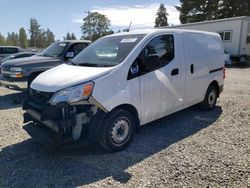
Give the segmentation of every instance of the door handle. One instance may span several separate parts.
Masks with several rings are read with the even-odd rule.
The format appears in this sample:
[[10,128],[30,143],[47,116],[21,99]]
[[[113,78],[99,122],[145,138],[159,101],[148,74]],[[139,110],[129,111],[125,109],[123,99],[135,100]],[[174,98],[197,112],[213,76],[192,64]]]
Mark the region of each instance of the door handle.
[[195,65],[191,64],[190,69],[191,74],[195,73],[194,72],[194,66]]
[[179,74],[179,69],[177,67],[175,70],[174,68],[171,72],[171,76],[174,76]]

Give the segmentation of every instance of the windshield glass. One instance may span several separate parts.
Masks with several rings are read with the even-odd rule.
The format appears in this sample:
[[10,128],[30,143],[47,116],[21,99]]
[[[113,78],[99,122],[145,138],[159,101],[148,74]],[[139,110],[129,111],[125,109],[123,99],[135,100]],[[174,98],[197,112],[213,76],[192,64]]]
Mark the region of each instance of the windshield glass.
[[15,58],[15,56],[13,55],[9,55],[11,56],[7,56],[6,58],[1,59],[2,62],[5,61]]
[[59,57],[61,56],[68,45],[68,43],[64,42],[56,42],[52,44],[48,47],[40,54],[41,56],[50,57]]
[[105,38],[102,38],[98,40],[94,43],[89,46],[73,59],[72,62],[73,64],[81,66],[101,66],[99,67],[108,66],[113,66],[117,65],[122,62],[145,35],[126,35],[122,36],[113,36]]

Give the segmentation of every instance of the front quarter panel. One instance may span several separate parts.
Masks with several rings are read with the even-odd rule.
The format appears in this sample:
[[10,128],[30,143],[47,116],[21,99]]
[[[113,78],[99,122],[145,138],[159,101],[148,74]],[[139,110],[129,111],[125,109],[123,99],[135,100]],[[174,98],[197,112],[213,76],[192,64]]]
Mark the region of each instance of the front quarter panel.
[[137,109],[138,115],[140,111],[140,94],[139,79],[138,77],[127,81],[127,77],[128,71],[125,71],[117,70],[112,72],[107,75],[96,80],[95,81],[95,85],[93,93],[93,97],[108,111],[110,111],[116,107],[123,104],[129,104],[133,106]]

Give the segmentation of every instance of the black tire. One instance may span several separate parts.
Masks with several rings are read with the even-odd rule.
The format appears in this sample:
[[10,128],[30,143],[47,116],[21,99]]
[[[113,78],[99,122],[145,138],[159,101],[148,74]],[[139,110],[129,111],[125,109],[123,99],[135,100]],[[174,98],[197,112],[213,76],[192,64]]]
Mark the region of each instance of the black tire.
[[[101,129],[101,134],[99,140],[99,142],[103,148],[109,151],[115,152],[118,151],[125,149],[132,141],[134,137],[135,133],[135,124],[136,122],[134,117],[127,111],[121,109],[117,109],[109,113],[105,119]],[[118,129],[116,128],[120,126],[122,126]]]
[[214,109],[215,106],[217,101],[218,95],[218,91],[217,87],[213,86],[215,85],[210,85],[207,90],[206,95],[203,102],[200,105],[200,107],[204,110],[210,111],[210,110]]

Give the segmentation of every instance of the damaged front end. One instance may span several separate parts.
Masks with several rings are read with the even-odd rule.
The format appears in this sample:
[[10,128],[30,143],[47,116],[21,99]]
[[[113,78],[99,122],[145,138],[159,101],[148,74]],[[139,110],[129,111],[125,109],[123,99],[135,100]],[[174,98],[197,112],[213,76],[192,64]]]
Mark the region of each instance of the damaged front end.
[[[93,142],[97,142],[99,137],[99,133],[100,127],[104,118],[106,114],[107,110],[94,99],[90,94],[82,99],[79,98],[71,103],[63,99],[64,100],[53,101],[58,94],[58,93],[41,92],[36,90],[31,89],[30,95],[29,99],[24,102],[23,106],[23,110],[25,110],[24,117],[24,123],[32,122],[24,126],[24,128],[29,135],[38,142],[44,145],[55,146],[59,146],[63,144],[70,143],[76,141],[87,142],[85,143]],[[62,98],[59,91],[59,96]]]

